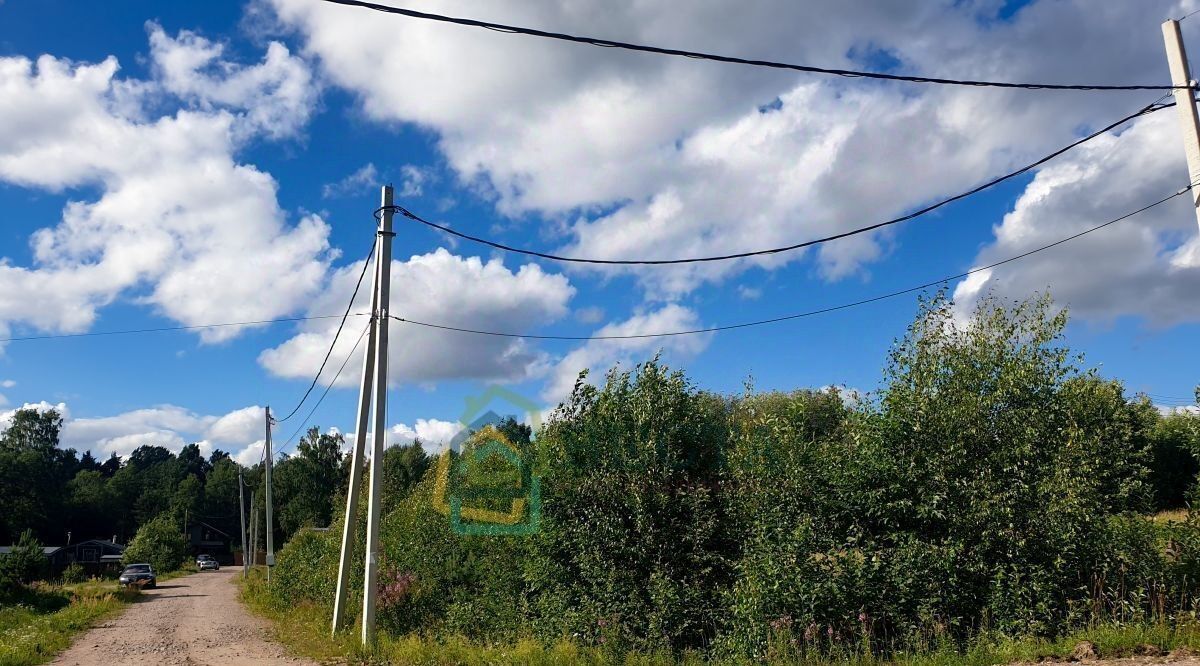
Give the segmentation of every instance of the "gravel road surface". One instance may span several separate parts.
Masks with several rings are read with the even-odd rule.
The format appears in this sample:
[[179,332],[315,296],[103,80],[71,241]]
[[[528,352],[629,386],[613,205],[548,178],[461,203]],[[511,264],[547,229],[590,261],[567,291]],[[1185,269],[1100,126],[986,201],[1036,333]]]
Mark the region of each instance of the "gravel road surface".
[[238,601],[234,577],[239,570],[231,568],[218,571],[207,571],[163,582],[157,589],[145,591],[140,598],[119,616],[93,628],[82,635],[52,663],[67,666],[103,666],[159,664],[247,665],[270,664],[316,664],[310,661],[287,656],[283,648],[269,638],[267,622],[252,615]]

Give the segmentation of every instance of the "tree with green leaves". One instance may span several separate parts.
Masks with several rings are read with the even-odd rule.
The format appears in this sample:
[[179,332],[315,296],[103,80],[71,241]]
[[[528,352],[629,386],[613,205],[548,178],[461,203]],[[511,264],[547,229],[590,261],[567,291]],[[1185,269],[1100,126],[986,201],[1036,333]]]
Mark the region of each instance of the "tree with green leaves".
[[178,569],[185,560],[188,550],[188,542],[180,527],[170,517],[162,516],[142,525],[124,552],[122,558],[123,564],[142,563],[149,563],[158,575]]
[[280,460],[273,468],[273,491],[281,543],[304,526],[328,526],[332,520],[334,509],[334,499],[343,483],[344,471],[342,466],[344,438],[340,433],[322,433],[319,428],[313,427],[299,440],[295,455]]
[[0,587],[11,589],[15,585],[28,583],[44,578],[48,572],[48,563],[43,550],[43,545],[34,535],[32,530],[27,529],[22,532],[18,542],[7,555],[0,556]]

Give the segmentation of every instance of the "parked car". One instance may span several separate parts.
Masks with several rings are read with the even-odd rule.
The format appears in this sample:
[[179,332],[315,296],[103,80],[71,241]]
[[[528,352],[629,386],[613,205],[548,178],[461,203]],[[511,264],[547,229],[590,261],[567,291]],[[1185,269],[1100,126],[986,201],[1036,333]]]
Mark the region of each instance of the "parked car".
[[144,588],[156,588],[156,576],[150,564],[146,563],[139,563],[137,564],[131,564],[125,567],[118,579],[120,584],[125,586],[134,585]]
[[220,566],[217,560],[211,556],[206,554],[202,554],[197,557],[196,562],[197,568],[201,571],[208,569],[219,570]]

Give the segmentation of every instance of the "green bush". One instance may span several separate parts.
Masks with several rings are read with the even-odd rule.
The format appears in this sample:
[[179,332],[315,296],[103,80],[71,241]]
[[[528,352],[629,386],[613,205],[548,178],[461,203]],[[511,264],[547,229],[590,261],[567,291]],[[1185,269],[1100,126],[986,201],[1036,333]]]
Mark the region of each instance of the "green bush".
[[325,532],[303,529],[294,535],[276,555],[276,564],[272,569],[272,585],[270,589],[274,599],[282,609],[305,601],[331,606],[335,590],[340,542],[340,530],[330,530]]
[[79,583],[83,582],[88,579],[84,568],[79,563],[73,562],[65,567],[61,575],[62,582],[66,584]]
[[188,549],[188,544],[185,536],[168,516],[161,516],[144,524],[138,531],[124,552],[122,559],[125,564],[138,563],[149,563],[156,573],[160,574],[176,570],[184,563]]
[[726,400],[696,390],[679,371],[672,371],[653,360],[629,372],[611,371],[600,388],[579,381],[570,399],[559,408],[539,434],[537,444],[543,492],[541,530],[529,540],[524,572],[533,624],[538,637],[551,641],[568,634],[647,650],[678,649],[706,644],[714,637],[722,615],[721,592],[729,583],[734,552],[721,501],[721,474],[727,430]]

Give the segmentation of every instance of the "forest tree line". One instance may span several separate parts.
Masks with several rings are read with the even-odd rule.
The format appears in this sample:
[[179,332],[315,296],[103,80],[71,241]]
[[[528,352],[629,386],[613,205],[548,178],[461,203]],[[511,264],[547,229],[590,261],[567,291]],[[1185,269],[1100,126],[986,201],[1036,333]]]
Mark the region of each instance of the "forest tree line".
[[[59,545],[94,538],[127,544],[141,526],[165,516],[182,530],[185,520],[203,521],[235,537],[234,545],[239,548],[239,471],[245,480],[245,504],[250,515],[252,492],[262,519],[263,463],[243,468],[224,451],[214,450],[205,458],[198,444],[187,444],[177,454],[162,446],[142,445],[123,458],[114,453],[102,461],[87,450],[81,455],[74,449],[60,447],[63,418],[54,410],[18,409],[0,436],[0,543],[13,544],[26,529],[45,545]],[[349,468],[342,435],[309,428],[290,455],[280,456],[273,468],[273,494],[277,544],[281,544],[304,526],[328,527],[347,487]],[[384,456],[386,487],[400,491],[422,475],[430,462],[419,440],[408,445],[389,447]]]

